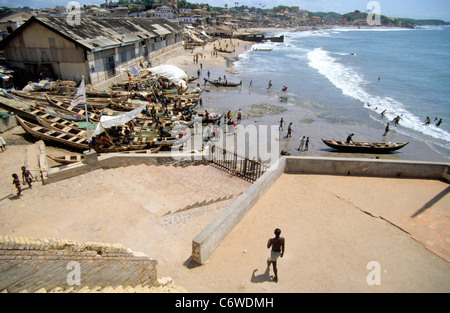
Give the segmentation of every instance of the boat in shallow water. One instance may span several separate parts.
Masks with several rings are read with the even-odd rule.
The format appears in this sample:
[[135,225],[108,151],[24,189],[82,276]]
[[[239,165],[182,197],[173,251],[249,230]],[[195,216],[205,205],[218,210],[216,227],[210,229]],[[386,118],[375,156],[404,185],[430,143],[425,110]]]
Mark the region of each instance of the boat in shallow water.
[[382,142],[361,142],[347,143],[344,141],[332,140],[328,140],[322,139],[323,142],[328,146],[335,149],[345,152],[371,153],[389,153],[396,150],[400,149],[407,145],[410,142],[403,142],[399,143],[393,142],[394,143],[388,142],[390,143]]
[[234,82],[222,81],[218,81],[217,79],[213,81],[208,79],[204,78],[205,84],[208,83],[209,83],[216,86],[227,87],[236,87],[242,85],[242,81],[238,82],[240,83]]

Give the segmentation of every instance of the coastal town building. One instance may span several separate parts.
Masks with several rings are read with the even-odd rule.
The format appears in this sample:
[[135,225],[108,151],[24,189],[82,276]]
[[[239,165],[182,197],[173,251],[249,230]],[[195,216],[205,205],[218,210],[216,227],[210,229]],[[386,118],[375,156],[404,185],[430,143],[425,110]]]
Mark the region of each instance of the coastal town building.
[[1,40],[10,34],[27,20],[32,16],[32,14],[24,11],[13,12],[9,11],[10,12],[0,13],[0,40]]
[[182,33],[182,28],[164,19],[136,18],[99,18],[83,17],[83,22],[78,25],[69,25],[65,17],[52,17],[42,18],[32,17],[0,43],[0,50],[3,50],[5,60],[12,66],[23,71],[25,78],[35,81],[45,77],[80,82],[83,75],[86,81],[93,86],[104,83],[120,75],[122,70],[128,69],[132,66],[144,62],[151,63],[155,57],[159,56],[181,47]]
[[176,16],[173,9],[170,7],[165,5],[158,8],[155,13],[157,18],[162,18],[170,20],[174,20],[176,17]]

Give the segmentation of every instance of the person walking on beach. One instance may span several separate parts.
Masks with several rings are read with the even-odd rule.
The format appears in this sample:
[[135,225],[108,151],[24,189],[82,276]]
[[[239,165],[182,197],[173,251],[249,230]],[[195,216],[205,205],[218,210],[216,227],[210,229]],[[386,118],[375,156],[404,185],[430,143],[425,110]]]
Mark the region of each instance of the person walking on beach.
[[270,256],[267,261],[267,267],[269,268],[271,263],[273,266],[273,270],[275,275],[274,277],[274,281],[278,283],[278,280],[277,261],[278,257],[283,257],[285,250],[285,239],[284,237],[280,237],[281,231],[278,227],[274,230],[275,237],[268,240],[267,247],[269,250],[271,247],[271,251]]
[[307,137],[305,142],[305,146],[304,151],[308,151],[309,141],[309,137]]
[[280,123],[279,126],[279,131],[283,131],[283,124],[285,124],[284,120],[282,117],[281,120],[278,122]]
[[23,166],[21,167],[22,171],[22,178],[23,184],[28,184],[29,188],[32,189],[32,185],[31,184],[34,178],[30,171],[25,168],[27,167]]
[[286,138],[290,138],[293,130],[292,129],[292,122],[291,122],[288,127]]
[[298,150],[302,151],[303,149],[303,148],[305,141],[305,136],[303,136],[300,141],[300,146],[299,144]]
[[17,174],[16,173],[12,174],[13,180],[12,184],[16,187],[17,191],[17,196],[21,196],[21,182]]

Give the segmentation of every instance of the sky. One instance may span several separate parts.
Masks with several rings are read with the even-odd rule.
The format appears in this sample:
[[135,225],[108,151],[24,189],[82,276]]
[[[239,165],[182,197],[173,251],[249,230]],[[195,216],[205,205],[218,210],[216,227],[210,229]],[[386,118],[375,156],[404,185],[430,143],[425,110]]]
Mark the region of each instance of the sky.
[[[347,13],[355,10],[366,11],[373,7],[368,7],[370,0],[188,0],[188,2],[199,3],[207,3],[213,6],[224,7],[226,3],[230,8],[236,5],[246,5],[250,7],[258,7],[269,8],[280,5],[293,6],[298,6],[302,9],[309,11],[318,12],[318,11],[327,12]],[[450,21],[450,0],[378,0],[381,15],[382,14],[391,17],[407,17],[421,19],[428,19],[432,18]],[[19,7],[28,5],[33,8],[45,8],[59,5],[65,7],[70,0],[0,0],[0,6]],[[93,4],[98,5],[105,2],[103,0],[77,0],[81,5],[86,4]]]

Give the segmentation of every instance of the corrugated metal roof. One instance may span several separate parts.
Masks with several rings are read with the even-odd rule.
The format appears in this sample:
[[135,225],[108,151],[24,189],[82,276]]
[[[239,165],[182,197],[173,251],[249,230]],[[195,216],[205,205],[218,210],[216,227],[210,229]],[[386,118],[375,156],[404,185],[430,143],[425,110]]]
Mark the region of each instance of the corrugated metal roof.
[[89,50],[100,50],[103,48],[119,45],[129,44],[141,41],[147,39],[174,33],[180,33],[184,30],[175,24],[160,18],[105,18],[81,17],[81,21],[79,25],[70,25],[67,21],[66,17],[40,17],[34,19],[67,38],[83,46]]

